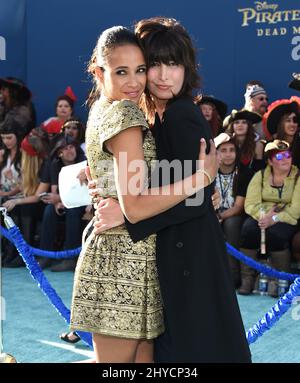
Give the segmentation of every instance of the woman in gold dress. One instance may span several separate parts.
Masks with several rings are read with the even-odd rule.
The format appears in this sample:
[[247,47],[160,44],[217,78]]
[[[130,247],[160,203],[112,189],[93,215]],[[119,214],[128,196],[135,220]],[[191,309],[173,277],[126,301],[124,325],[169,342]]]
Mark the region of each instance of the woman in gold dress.
[[[155,189],[147,189],[147,175],[144,170],[144,161],[148,164],[156,158],[155,144],[143,114],[136,106],[146,86],[146,66],[144,57],[136,36],[124,27],[113,27],[103,32],[94,51],[89,68],[96,82],[96,88],[92,96],[92,103],[87,124],[86,141],[87,156],[92,178],[100,182],[101,196],[117,198],[126,217],[132,223],[158,214],[172,207],[209,184],[215,176],[217,171],[216,153],[213,144],[209,154],[204,153],[207,145],[201,141],[199,159],[203,165],[197,172],[181,181]],[[153,358],[152,351],[152,340],[164,331],[161,296],[157,275],[155,252],[155,234],[135,243],[131,239],[124,225],[111,229],[100,235],[91,234],[84,245],[76,267],[71,314],[71,329],[92,332],[94,348],[97,362],[151,362]]]

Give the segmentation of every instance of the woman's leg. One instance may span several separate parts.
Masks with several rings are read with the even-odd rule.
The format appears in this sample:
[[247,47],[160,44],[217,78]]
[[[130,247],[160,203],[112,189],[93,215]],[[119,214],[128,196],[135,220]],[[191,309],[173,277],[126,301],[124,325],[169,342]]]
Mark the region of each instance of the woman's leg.
[[135,363],[153,363],[153,340],[141,340],[138,346],[135,359]]
[[[239,216],[235,216],[225,219],[222,223],[222,228],[227,242],[238,250],[240,247],[240,234],[242,225],[245,218],[243,214]],[[232,275],[235,288],[239,287],[241,283],[241,268],[240,261],[235,258],[228,253],[229,262]]]
[[109,336],[93,333],[93,343],[96,360],[96,363],[134,363],[136,356],[138,347],[140,340],[121,338]]

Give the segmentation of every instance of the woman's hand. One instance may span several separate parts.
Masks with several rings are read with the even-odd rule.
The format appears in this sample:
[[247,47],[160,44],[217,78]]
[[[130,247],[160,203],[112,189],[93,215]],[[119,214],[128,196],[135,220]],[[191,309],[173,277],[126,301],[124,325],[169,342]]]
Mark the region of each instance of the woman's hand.
[[275,207],[272,207],[269,212],[264,215],[263,217],[258,220],[258,226],[262,229],[266,229],[271,226],[273,226],[276,222],[273,221],[272,217],[275,213]]
[[214,209],[217,210],[220,208],[221,196],[219,191],[215,186],[214,193],[211,198],[212,198],[212,201]]
[[106,199],[102,199],[98,204],[96,208],[96,212],[95,214],[96,220],[94,224],[94,228],[93,232],[96,234],[100,234],[102,232],[114,227],[121,225],[125,222],[124,216],[117,200],[113,198],[108,198]]
[[54,205],[60,202],[60,198],[59,194],[55,193],[46,193],[48,194],[40,198],[46,204],[52,204]]
[[97,204],[102,198],[99,194],[99,190],[97,187],[97,181],[92,179],[89,166],[88,165],[85,169],[85,173],[87,181],[87,184],[90,196],[92,197],[92,201],[95,209],[97,208]]
[[275,224],[275,222],[271,219],[273,218],[269,216],[265,216],[264,218],[259,219],[258,224],[258,226],[262,229],[266,229],[271,226]]
[[80,185],[87,184],[88,182],[86,173],[85,169],[81,169],[78,174],[77,177],[79,179]]
[[14,208],[18,203],[18,199],[11,199],[4,202],[2,206],[6,208],[8,212],[14,209]]
[[202,138],[201,141],[200,150],[198,158],[199,162],[199,169],[203,169],[204,170],[209,174],[212,181],[214,180],[217,174],[219,167],[219,161],[217,157],[217,153],[215,145],[213,141],[214,140],[210,140],[210,150],[208,154],[206,152],[206,147],[207,147],[205,139]]

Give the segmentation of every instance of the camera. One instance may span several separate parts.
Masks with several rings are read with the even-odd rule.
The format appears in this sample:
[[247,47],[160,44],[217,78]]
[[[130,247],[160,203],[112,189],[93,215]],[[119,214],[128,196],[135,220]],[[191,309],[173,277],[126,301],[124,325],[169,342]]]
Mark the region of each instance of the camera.
[[62,208],[58,208],[57,211],[58,214],[61,215],[65,214],[65,208],[61,207]]

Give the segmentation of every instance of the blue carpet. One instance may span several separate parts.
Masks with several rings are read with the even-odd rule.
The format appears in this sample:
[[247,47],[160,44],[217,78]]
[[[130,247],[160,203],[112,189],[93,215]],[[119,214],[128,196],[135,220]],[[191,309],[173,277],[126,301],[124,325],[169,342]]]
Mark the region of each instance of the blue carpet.
[[[3,323],[3,342],[4,352],[10,353],[16,357],[19,362],[30,363],[57,363],[74,362],[92,357],[91,349],[82,342],[73,345],[59,340],[59,334],[68,330],[68,327],[64,320],[51,305],[31,277],[27,269],[20,268],[18,269],[3,269],[2,282],[6,317]],[[300,351],[298,345],[300,334],[299,320],[300,316],[300,305],[295,304],[280,320],[272,329],[268,331],[251,346],[253,362],[258,363],[275,363],[300,362]],[[252,326],[276,303],[276,299],[269,297],[253,295],[249,296],[238,296],[238,299],[246,330]],[[56,273],[45,271],[46,276],[61,297],[66,306],[70,307],[71,294],[74,274],[70,272]]]

